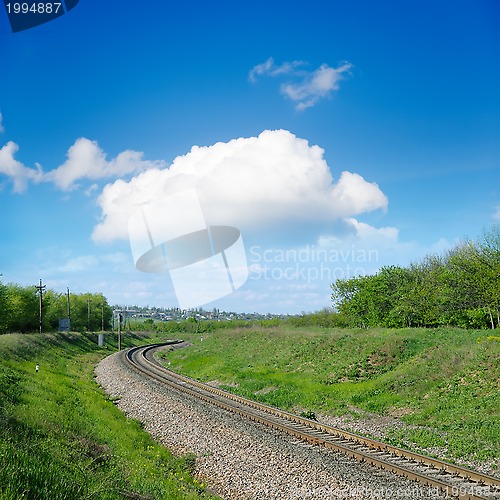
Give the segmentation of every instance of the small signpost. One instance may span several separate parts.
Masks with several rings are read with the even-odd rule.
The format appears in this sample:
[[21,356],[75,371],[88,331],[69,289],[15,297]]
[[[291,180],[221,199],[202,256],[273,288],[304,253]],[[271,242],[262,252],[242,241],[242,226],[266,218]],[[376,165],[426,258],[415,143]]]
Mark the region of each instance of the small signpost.
[[69,332],[70,330],[70,319],[68,318],[59,318],[59,325],[58,332]]

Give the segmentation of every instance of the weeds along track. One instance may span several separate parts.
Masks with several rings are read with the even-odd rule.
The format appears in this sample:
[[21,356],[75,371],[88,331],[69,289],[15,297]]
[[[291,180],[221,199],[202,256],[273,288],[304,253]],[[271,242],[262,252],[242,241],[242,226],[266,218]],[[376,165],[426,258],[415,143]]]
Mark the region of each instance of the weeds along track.
[[320,446],[342,453],[369,465],[381,468],[415,481],[432,488],[437,488],[452,497],[463,499],[477,499],[500,500],[500,479],[392,446],[283,411],[227,392],[175,373],[163,366],[154,356],[155,352],[165,346],[181,345],[182,341],[175,340],[166,343],[132,348],[124,353],[126,361],[142,374],[170,387],[221,408],[290,435],[301,441]]

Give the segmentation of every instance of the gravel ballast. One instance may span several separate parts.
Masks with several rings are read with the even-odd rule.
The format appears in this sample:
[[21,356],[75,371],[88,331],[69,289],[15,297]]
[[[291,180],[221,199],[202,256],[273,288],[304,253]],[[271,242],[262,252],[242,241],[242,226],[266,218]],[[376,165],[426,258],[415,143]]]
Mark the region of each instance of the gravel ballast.
[[152,380],[146,379],[124,363],[122,352],[106,357],[95,369],[96,380],[110,396],[116,399],[116,404],[126,415],[142,422],[146,431],[177,455],[192,453],[196,455],[195,475],[207,485],[210,490],[225,499],[280,499],[317,499],[446,498],[442,493],[379,469],[359,463],[341,454],[302,443],[293,438],[196,400]]

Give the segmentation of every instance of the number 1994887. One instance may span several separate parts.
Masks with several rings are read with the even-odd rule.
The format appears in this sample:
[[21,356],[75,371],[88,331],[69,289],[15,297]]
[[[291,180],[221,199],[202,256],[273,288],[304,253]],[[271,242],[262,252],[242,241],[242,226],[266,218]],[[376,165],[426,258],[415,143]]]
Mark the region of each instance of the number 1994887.
[[25,3],[7,3],[6,6],[8,14],[57,14],[63,3],[47,3],[37,2],[29,3],[23,2]]

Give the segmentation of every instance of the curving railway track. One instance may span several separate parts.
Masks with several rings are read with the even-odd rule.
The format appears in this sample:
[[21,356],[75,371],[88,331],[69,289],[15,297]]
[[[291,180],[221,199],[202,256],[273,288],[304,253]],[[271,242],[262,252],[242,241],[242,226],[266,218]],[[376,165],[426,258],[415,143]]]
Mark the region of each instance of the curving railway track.
[[181,344],[183,341],[176,341],[133,348],[125,352],[125,358],[129,364],[141,373],[173,388],[221,408],[288,434],[302,441],[337,451],[363,462],[392,472],[418,482],[430,488],[438,489],[452,497],[474,500],[478,499],[500,500],[500,480],[471,470],[382,443],[372,439],[357,435],[292,414],[227,392],[207,385],[185,376],[180,375],[169,370],[156,360],[154,355],[157,350],[167,345]]

